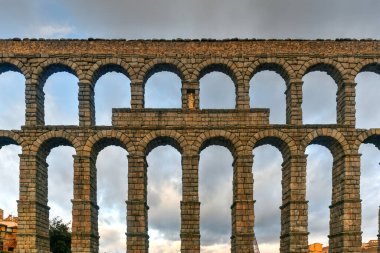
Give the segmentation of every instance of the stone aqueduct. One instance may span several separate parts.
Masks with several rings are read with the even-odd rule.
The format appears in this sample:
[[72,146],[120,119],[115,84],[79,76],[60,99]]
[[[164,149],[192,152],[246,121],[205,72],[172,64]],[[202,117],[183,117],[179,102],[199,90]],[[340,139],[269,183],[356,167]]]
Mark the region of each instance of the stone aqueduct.
[[[68,145],[75,148],[74,165],[74,194],[72,202],[72,252],[98,252],[98,211],[95,161],[98,153],[108,145],[119,145],[129,152],[128,161],[127,240],[127,251],[137,253],[148,252],[147,164],[145,158],[152,149],[160,145],[172,145],[182,154],[181,252],[200,252],[200,204],[198,196],[198,164],[200,151],[210,145],[222,145],[228,148],[234,156],[231,246],[231,252],[253,252],[254,202],[253,183],[254,175],[252,149],[268,143],[281,151],[284,161],[282,165],[281,252],[308,253],[308,203],[306,199],[306,161],[305,148],[310,144],[319,144],[328,148],[333,155],[332,184],[332,195],[329,238],[330,252],[361,252],[360,156],[358,150],[361,143],[373,143],[379,147],[380,141],[380,129],[355,129],[355,76],[362,71],[380,72],[380,41],[362,40],[311,41],[289,40],[226,40],[222,41],[204,40],[147,41],[105,40],[53,40],[0,40],[0,73],[10,70],[22,73],[26,79],[26,101],[25,124],[21,130],[0,131],[1,146],[9,144],[18,144],[23,148],[20,157],[20,191],[18,203],[19,227],[17,252],[49,253],[48,227],[49,211],[47,204],[47,167],[46,158],[51,149],[60,145]],[[79,126],[48,126],[44,124],[44,82],[52,74],[59,71],[66,71],[77,76],[79,80]],[[324,71],[333,77],[338,86],[337,97],[337,124],[327,125],[302,125],[302,77],[307,73],[315,70]],[[273,70],[282,76],[286,83],[286,125],[269,124],[269,109],[249,109],[249,81],[254,74],[264,70]],[[131,79],[131,109],[113,109],[112,126],[95,126],[94,85],[99,77],[110,71],[122,72]],[[144,84],[149,77],[158,71],[172,71],[182,79],[182,109],[144,109]],[[199,78],[212,71],[220,71],[229,75],[235,84],[236,96],[236,108],[229,110],[199,110]]]

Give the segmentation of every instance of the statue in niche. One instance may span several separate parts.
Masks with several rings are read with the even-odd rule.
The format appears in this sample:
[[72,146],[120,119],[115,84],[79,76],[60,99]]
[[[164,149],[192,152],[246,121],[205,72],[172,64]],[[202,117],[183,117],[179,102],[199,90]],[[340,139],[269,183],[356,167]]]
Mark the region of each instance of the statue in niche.
[[195,109],[195,93],[193,92],[189,92],[188,95],[188,109]]

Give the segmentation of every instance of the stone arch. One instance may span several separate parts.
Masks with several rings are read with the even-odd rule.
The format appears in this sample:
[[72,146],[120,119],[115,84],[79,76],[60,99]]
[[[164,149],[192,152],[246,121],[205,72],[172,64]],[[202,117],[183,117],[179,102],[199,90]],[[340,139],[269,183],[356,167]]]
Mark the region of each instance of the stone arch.
[[249,82],[255,74],[260,73],[258,72],[267,70],[276,72],[278,74],[284,79],[285,83],[289,83],[291,79],[295,78],[295,73],[293,69],[290,64],[283,59],[271,58],[262,58],[255,61],[249,66],[248,67],[244,75],[245,80]]
[[27,81],[30,79],[30,74],[29,70],[22,61],[16,60],[18,59],[0,59],[0,74],[1,74],[7,71],[14,71],[20,73],[24,76]]
[[345,70],[341,64],[331,59],[323,59],[315,58],[313,59],[308,61],[303,64],[297,74],[297,78],[301,80],[304,76],[310,72],[315,71],[321,71],[325,72],[333,78],[338,87],[342,84]]
[[1,148],[1,147],[12,144],[16,145],[23,146],[24,142],[24,139],[19,135],[18,134],[11,131],[4,130],[0,130],[0,150]]
[[268,144],[273,146],[277,148],[281,152],[283,159],[300,154],[296,143],[290,136],[285,133],[275,129],[270,130],[266,130],[258,132],[248,141],[248,144],[250,151],[257,147]]
[[82,152],[84,156],[97,155],[101,150],[107,146],[112,145],[119,146],[127,151],[128,153],[131,152],[133,153],[135,150],[135,145],[127,135],[119,131],[113,130],[102,130],[91,136],[87,140],[83,148]]
[[43,155],[45,159],[48,155],[51,149],[59,146],[64,145],[70,146],[74,148],[77,155],[80,150],[81,143],[80,142],[77,138],[65,131],[59,130],[55,131],[51,131],[41,135],[33,143],[30,149],[31,154],[35,156],[39,155]]
[[353,154],[357,154],[359,151],[360,145],[363,143],[371,143],[375,145],[376,147],[380,149],[380,129],[371,129],[369,130],[364,132],[359,135],[358,136],[355,141],[352,147],[352,150]]
[[191,152],[194,154],[199,154],[202,150],[211,145],[220,145],[226,147],[230,151],[234,158],[236,158],[238,154],[243,155],[246,149],[242,142],[237,135],[227,131],[223,130],[210,130],[199,135],[197,139],[192,143],[191,148]]
[[346,139],[342,133],[334,129],[322,128],[313,131],[309,133],[303,138],[302,145],[303,153],[310,144],[318,144],[323,146],[329,149],[332,154],[334,159],[338,158],[338,156],[342,155],[346,155],[350,154],[350,147]]
[[351,70],[349,71],[349,75],[352,80],[351,80],[353,83],[356,77],[359,73],[364,71],[373,72],[377,74],[380,74],[380,59],[365,59],[365,60],[358,62],[355,67]]
[[101,60],[92,65],[90,69],[87,71],[86,75],[86,79],[89,80],[92,85],[95,85],[99,78],[103,75],[109,72],[113,71],[124,74],[125,76],[131,80],[135,80],[137,77],[137,75],[131,65],[121,59],[117,58],[106,58],[108,59]]
[[76,63],[66,59],[53,58],[55,59],[49,59],[44,62],[37,67],[33,73],[32,78],[41,85],[43,86],[48,78],[50,76],[55,73],[60,71],[64,71],[74,75],[80,80],[84,80],[85,78],[85,74],[79,67]]
[[193,79],[198,81],[204,76],[209,73],[214,71],[218,71],[223,73],[229,76],[235,84],[236,88],[241,81],[243,79],[243,75],[242,74],[239,70],[235,63],[230,60],[221,58],[213,58],[202,62],[194,69],[193,78]]
[[138,80],[142,80],[143,84],[144,85],[151,76],[159,72],[163,71],[167,71],[171,72],[175,74],[183,81],[185,76],[188,75],[188,71],[185,65],[180,61],[176,59],[168,58],[166,59],[155,59],[149,62],[142,67],[138,76]]
[[177,132],[173,130],[156,130],[158,131],[153,131],[149,133],[144,137],[142,138],[137,146],[136,151],[139,155],[146,156],[155,148],[162,145],[170,145],[178,150],[182,155],[187,149],[187,142],[183,136]]

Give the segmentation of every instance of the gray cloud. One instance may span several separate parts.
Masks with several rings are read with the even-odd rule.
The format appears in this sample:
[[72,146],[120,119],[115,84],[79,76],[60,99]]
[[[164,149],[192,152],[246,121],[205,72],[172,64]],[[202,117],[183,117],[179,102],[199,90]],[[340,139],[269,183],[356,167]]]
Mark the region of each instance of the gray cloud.
[[[238,37],[279,38],[308,38],[365,37],[380,38],[379,29],[376,25],[380,20],[377,14],[380,9],[380,3],[375,0],[356,1],[352,0],[337,0],[333,2],[326,0],[315,1],[309,0],[288,0],[279,2],[274,0],[262,1],[241,0],[238,4],[225,0],[215,0],[203,1],[199,0],[183,1],[163,0],[159,2],[151,0],[136,1],[132,0],[126,1],[117,0],[109,1],[95,0],[90,4],[85,0],[73,1],[50,1],[41,0],[32,2],[28,1],[9,2],[3,1],[5,6],[1,13],[4,21],[0,27],[4,36],[12,37],[17,36],[35,36],[41,34],[39,28],[53,24],[57,27],[70,27],[74,32],[67,34],[50,34],[54,36],[97,37],[113,38],[117,37],[136,38],[171,38],[184,37],[189,38],[210,37],[215,38]],[[10,29],[9,24],[13,25],[16,29]],[[22,4],[26,8],[16,8]]]

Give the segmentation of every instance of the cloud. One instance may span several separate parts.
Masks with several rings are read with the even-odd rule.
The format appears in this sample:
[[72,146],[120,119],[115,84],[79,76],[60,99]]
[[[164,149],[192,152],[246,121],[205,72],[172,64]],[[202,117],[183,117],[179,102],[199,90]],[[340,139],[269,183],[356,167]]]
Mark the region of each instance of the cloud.
[[66,25],[44,25],[40,27],[39,28],[39,36],[45,38],[53,38],[68,37],[66,36],[74,32],[74,28],[70,26]]

